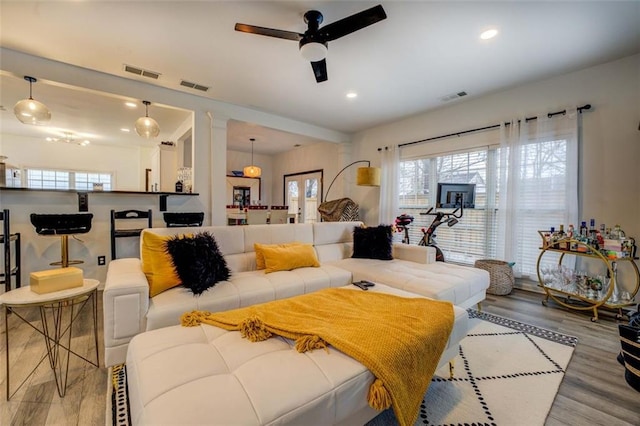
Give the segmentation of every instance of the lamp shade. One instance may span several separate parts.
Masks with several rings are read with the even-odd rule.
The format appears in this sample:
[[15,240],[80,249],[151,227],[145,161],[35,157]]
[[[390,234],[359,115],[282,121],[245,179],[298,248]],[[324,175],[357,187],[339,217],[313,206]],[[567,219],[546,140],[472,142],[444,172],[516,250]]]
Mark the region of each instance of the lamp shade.
[[153,118],[147,117],[141,117],[136,120],[135,125],[135,130],[138,135],[147,139],[156,137],[160,134],[160,129],[158,123]]
[[261,175],[261,168],[257,166],[252,165],[244,167],[243,172],[244,176],[253,178],[262,176]]
[[51,119],[51,114],[48,108],[40,102],[33,99],[32,94],[32,84],[37,81],[37,79],[29,76],[25,76],[24,79],[29,82],[30,91],[29,98],[17,102],[14,107],[14,113],[18,120],[24,124],[41,125],[48,123]]
[[256,139],[254,138],[250,138],[251,146],[251,165],[244,167],[243,172],[244,176],[249,177],[255,178],[261,176],[261,168],[257,166],[254,165],[253,157],[253,153],[254,143]]
[[379,187],[381,182],[381,169],[376,167],[361,167],[357,169],[357,180],[356,182],[358,186],[374,186]]
[[156,120],[148,116],[148,107],[151,103],[148,101],[142,101],[146,108],[145,116],[137,119],[135,123],[135,129],[136,133],[140,136],[148,139],[157,137],[160,132],[160,128]]

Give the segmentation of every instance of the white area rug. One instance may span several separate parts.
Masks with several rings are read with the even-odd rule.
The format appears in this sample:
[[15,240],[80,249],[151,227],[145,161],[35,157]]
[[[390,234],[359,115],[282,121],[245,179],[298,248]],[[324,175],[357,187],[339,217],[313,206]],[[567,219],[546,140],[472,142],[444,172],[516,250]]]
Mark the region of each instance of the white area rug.
[[[543,425],[552,405],[577,341],[576,338],[497,316],[469,310],[472,327],[468,335],[462,340],[459,353],[455,361],[455,377],[449,380],[448,366],[438,370],[424,398],[416,425],[499,425],[512,426]],[[397,424],[392,411],[387,410],[370,422],[367,426],[387,426]]]
[[[552,405],[577,341],[576,338],[497,316],[470,310],[471,330],[461,343],[459,353],[455,361],[455,376],[450,380],[447,366],[437,371],[423,400],[416,425],[471,425],[526,426],[543,425]],[[116,367],[113,371],[113,387],[108,391],[106,426],[125,426],[130,424],[126,378],[126,369]],[[387,409],[365,426],[391,426],[397,424],[393,411]]]

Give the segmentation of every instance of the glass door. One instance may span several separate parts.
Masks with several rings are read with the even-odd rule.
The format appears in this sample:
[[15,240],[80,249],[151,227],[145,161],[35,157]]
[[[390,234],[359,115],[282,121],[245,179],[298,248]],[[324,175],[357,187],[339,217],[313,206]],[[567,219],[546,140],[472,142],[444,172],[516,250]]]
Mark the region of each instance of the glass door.
[[288,206],[288,213],[296,215],[296,223],[313,223],[321,221],[317,209],[320,202],[320,195],[322,192],[322,171],[318,170],[303,173],[288,175],[284,175],[284,198]]

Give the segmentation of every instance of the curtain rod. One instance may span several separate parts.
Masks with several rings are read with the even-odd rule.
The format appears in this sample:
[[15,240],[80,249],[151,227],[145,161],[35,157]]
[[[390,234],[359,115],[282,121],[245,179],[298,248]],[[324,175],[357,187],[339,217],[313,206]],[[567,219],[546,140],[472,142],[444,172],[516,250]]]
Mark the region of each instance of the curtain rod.
[[[432,137],[416,141],[399,144],[398,147],[403,147],[416,144],[447,138],[455,136],[460,136],[466,134],[471,133],[498,128],[502,125],[501,124],[492,125],[468,130],[458,132],[439,136]],[[580,114],[584,110],[591,110],[591,104],[586,104],[576,109]],[[566,114],[566,108],[565,110],[549,113],[547,115],[548,118],[558,115]],[[535,117],[530,117],[523,119],[527,122],[538,119],[534,116]],[[504,125],[510,125],[510,122],[505,122]],[[378,148],[378,151],[382,151],[384,148]]]

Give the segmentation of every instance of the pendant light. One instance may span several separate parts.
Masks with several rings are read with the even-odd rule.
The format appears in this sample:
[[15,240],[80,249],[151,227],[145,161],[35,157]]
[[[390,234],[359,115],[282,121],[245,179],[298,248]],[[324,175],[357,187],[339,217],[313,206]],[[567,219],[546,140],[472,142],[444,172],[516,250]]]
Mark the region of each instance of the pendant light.
[[38,81],[36,78],[28,76],[24,76],[24,79],[29,82],[29,87],[30,91],[28,99],[24,99],[16,103],[14,107],[14,113],[18,119],[20,121],[25,124],[39,125],[43,125],[47,123],[51,120],[51,114],[48,108],[42,103],[37,101],[32,98],[32,84]]
[[255,138],[250,138],[251,144],[251,165],[249,166],[244,167],[243,172],[244,176],[249,177],[255,178],[261,176],[261,168],[257,166],[254,165],[253,156],[253,150],[254,146]]
[[146,111],[145,116],[137,119],[135,123],[135,127],[136,133],[140,136],[148,139],[157,137],[160,132],[160,128],[157,122],[152,118],[148,117],[148,107],[150,104],[150,102],[145,100],[141,102],[145,105]]

